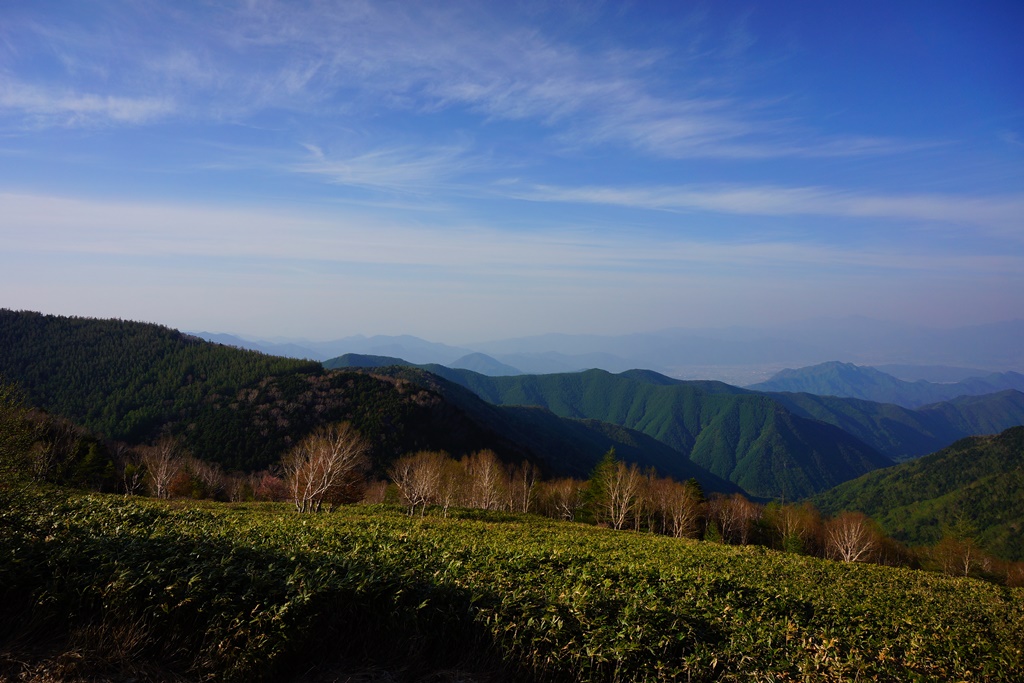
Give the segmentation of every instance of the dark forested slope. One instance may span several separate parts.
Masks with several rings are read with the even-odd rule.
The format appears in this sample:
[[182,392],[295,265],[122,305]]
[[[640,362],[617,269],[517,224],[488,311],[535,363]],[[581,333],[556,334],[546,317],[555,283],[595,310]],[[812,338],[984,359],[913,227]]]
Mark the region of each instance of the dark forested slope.
[[412,370],[402,378],[369,371],[327,371],[318,363],[290,360],[206,342],[161,326],[124,321],[61,317],[0,310],[0,374],[24,388],[28,403],[77,422],[105,437],[133,443],[149,442],[164,434],[176,435],[195,456],[241,470],[260,469],[277,461],[292,445],[321,424],[347,419],[371,442],[373,460],[380,474],[395,457],[419,450],[445,450],[456,457],[489,448],[507,461],[532,460],[550,475],[586,476],[603,453],[613,446],[621,457],[678,478],[696,477],[708,491],[736,491],[738,487],[707,472],[670,447],[636,431],[591,420],[567,420],[544,410],[494,407],[468,391],[422,371]]
[[[799,393],[760,393],[713,381],[680,381],[649,370],[632,370],[616,375],[600,370],[558,374],[491,377],[464,370],[432,365],[420,366],[465,387],[495,405],[538,405],[566,417],[595,419],[638,430],[685,454],[702,466],[759,496],[794,498],[813,494],[878,467],[934,452],[966,436],[997,432],[1024,423],[1024,394],[1011,390],[983,396],[968,396],[915,409],[855,399]],[[345,357],[325,362],[325,366],[357,364],[374,365],[374,359]],[[387,359],[389,364],[405,364],[397,359]]]
[[897,461],[906,460],[935,452],[966,436],[997,433],[1009,428],[1024,424],[1024,393],[1008,390],[983,396],[967,396],[915,409],[863,400],[801,393],[773,393],[769,395],[795,414],[836,425]]
[[601,370],[562,374],[489,377],[468,371],[431,367],[432,371],[462,385],[493,404],[543,407],[562,417],[598,420],[637,430],[689,456],[693,462],[757,496],[797,498],[810,495],[868,471],[891,464],[888,458],[835,426],[789,413],[772,399],[716,382],[681,382],[652,373],[634,370],[617,376]]
[[[814,498],[814,502],[824,512],[833,513],[843,510],[860,510],[877,520],[886,532],[902,541],[917,544],[933,544],[951,530],[972,536],[990,552],[1007,559],[1024,560],[1024,427],[1016,427],[995,436],[968,437],[930,456],[871,473],[843,484]],[[970,529],[963,529],[965,520]]]
[[181,419],[222,394],[233,395],[239,388],[251,385],[266,377],[321,371],[319,364],[276,357],[206,342],[162,326],[119,320],[103,320],[0,310],[0,374],[21,385],[29,403],[69,418],[111,438],[137,442],[153,438],[167,422]]

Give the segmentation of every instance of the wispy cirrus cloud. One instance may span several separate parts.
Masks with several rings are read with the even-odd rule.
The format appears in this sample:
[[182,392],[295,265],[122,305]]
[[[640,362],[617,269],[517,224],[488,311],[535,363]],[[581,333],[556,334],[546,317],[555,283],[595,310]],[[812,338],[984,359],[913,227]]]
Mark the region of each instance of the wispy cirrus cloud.
[[129,97],[81,92],[68,89],[44,88],[13,82],[0,83],[0,112],[5,111],[19,115],[30,124],[41,126],[71,126],[109,122],[113,123],[142,124],[170,116],[176,111],[175,103],[168,98],[155,96]]
[[[671,158],[708,157],[732,158],[827,157],[887,154],[914,148],[915,143],[882,137],[825,134],[778,123],[788,115],[776,103],[749,100],[734,89],[735,62],[750,45],[749,36],[739,44],[728,34],[721,37],[721,47],[683,55],[669,48],[627,49],[620,45],[586,48],[554,36],[519,16],[513,22],[476,3],[434,5],[417,3],[365,2],[308,5],[269,0],[213,6],[194,14],[171,6],[150,6],[145,13],[117,3],[93,20],[96,26],[30,23],[10,29],[7,40],[20,43],[36,35],[47,44],[66,73],[63,84],[84,79],[91,88],[62,92],[59,78],[44,90],[9,93],[3,106],[52,125],[80,125],[102,121],[137,124],[175,113],[198,119],[246,118],[273,109],[329,118],[341,114],[356,120],[387,110],[418,115],[462,109],[486,121],[532,121],[566,146],[615,144],[645,155]],[[161,26],[151,44],[130,39],[141,24]],[[666,87],[666,71],[694,84],[684,89]],[[719,68],[718,59],[729,59],[729,69]],[[702,27],[695,11],[694,31]]]
[[470,156],[465,146],[432,147],[403,147],[385,148],[348,155],[331,155],[316,145],[306,144],[307,156],[306,160],[286,165],[288,171],[318,176],[333,184],[379,190],[398,190],[422,192],[437,188],[455,177],[486,166],[484,162]]
[[[699,157],[747,158],[864,156],[910,151],[935,144],[876,136],[823,135],[780,119],[783,115],[772,102],[748,101],[731,90],[732,74],[708,73],[699,63],[694,66],[696,85],[680,91],[665,89],[662,71],[679,57],[668,50],[623,50],[587,51],[552,39],[530,26],[485,30],[486,19],[467,11],[411,13],[379,10],[379,6],[354,14],[345,12],[334,26],[329,18],[288,14],[275,34],[282,45],[292,43],[296,36],[305,36],[313,51],[303,57],[303,64],[318,64],[316,81],[327,91],[339,85],[374,93],[393,106],[431,111],[463,106],[492,120],[533,120],[550,129],[557,138],[570,145],[616,143],[650,155],[672,158]],[[343,43],[308,38],[326,30],[330,36],[352,32],[357,26],[360,39]],[[725,49],[735,57],[730,43]]]
[[1020,223],[1024,212],[1024,195],[978,196],[962,196],[935,194],[886,195],[821,187],[795,187],[727,184],[645,187],[569,187],[539,186],[514,194],[520,198],[535,201],[598,204],[667,211],[688,212],[699,211],[731,214],[773,216],[835,216],[949,223],[983,227],[995,233],[1024,239],[1024,226]]

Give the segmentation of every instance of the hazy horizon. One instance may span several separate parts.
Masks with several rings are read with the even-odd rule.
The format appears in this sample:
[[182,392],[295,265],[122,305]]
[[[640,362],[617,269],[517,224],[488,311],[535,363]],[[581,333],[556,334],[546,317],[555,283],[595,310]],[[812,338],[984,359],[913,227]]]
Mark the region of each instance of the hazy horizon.
[[[395,333],[357,332],[340,336],[313,337],[300,334],[263,336],[224,329],[181,329],[181,331],[193,334],[230,335],[250,341],[262,341],[278,343],[290,343],[301,342],[324,343],[360,338],[367,339],[378,337],[413,337],[423,341],[471,349],[475,347],[513,340],[552,337],[582,337],[611,338],[638,335],[655,335],[673,332],[701,334],[706,333],[741,333],[753,331],[762,333],[787,332],[796,327],[818,324],[825,325],[837,322],[850,322],[861,320],[869,323],[902,327],[901,321],[878,319],[865,316],[833,316],[824,315],[762,325],[741,324],[706,327],[671,326],[640,330],[628,330],[610,333],[564,332],[555,330],[533,334],[516,334],[508,336],[483,338],[435,338],[404,332]],[[909,325],[923,331],[946,331],[1023,322],[1024,318],[1013,318],[966,325]],[[163,325],[160,321],[145,321]]]
[[613,335],[677,328],[761,327],[823,316],[858,316],[926,327],[951,328],[1024,318],[1024,46],[1016,34],[1024,18],[1020,3],[800,3],[602,4],[345,2],[337,5],[266,0],[200,6],[113,0],[85,5],[5,4],[0,16],[0,306],[57,314],[130,319],[260,339],[283,337],[329,340],[360,334],[411,335],[455,345],[552,333]]
[[[477,342],[454,343],[408,335],[360,335],[328,340],[314,340],[297,337],[256,338],[204,330],[189,330],[200,337],[269,353],[324,361],[347,354],[393,357],[419,364],[434,363],[477,370],[486,374],[542,374],[599,368],[615,373],[633,369],[647,369],[681,379],[713,379],[743,386],[768,379],[780,370],[807,367],[835,361],[863,366],[898,366],[909,379],[950,376],[950,370],[970,370],[951,374],[960,377],[979,377],[995,372],[1024,371],[1024,353],[1018,340],[1024,335],[1024,320],[942,330],[853,317],[842,319],[810,319],[794,325],[765,328],[675,329],[607,336],[551,334]],[[491,360],[466,358],[481,353]]]

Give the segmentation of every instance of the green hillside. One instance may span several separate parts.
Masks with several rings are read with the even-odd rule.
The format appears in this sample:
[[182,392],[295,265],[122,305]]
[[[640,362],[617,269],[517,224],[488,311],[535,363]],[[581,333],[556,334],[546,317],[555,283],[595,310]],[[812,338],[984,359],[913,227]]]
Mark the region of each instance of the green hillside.
[[783,370],[767,381],[746,388],[763,392],[795,392],[829,396],[846,397],[913,408],[966,396],[984,395],[1007,390],[1024,391],[1024,375],[1014,372],[994,373],[981,377],[974,377],[952,383],[934,383],[921,380],[912,382],[902,380],[873,368],[834,361],[804,368]]
[[[531,405],[544,407],[562,416],[595,419],[637,429],[681,452],[700,465],[758,495],[790,499],[818,492],[880,466],[934,452],[966,436],[997,432],[1024,423],[1024,394],[1013,389],[983,396],[967,396],[915,409],[857,399],[798,393],[758,393],[719,382],[677,380],[649,370],[631,370],[615,375],[599,370],[563,374],[493,377],[437,365],[418,366],[467,388],[488,401],[500,405]],[[325,362],[325,366],[373,365],[373,358],[347,356]],[[399,359],[386,359],[391,365],[410,365]],[[819,422],[839,429],[825,430]]]
[[1024,667],[1024,591],[973,580],[873,565],[834,562],[763,550],[603,529],[524,516],[462,513],[465,518],[414,517],[382,507],[346,507],[327,515],[297,515],[284,505],[198,504],[0,488],[0,678],[12,680],[200,680],[239,681],[417,680],[616,681],[1016,681]]
[[823,512],[834,513],[843,510],[860,510],[875,519],[887,533],[904,542],[914,544],[933,544],[940,540],[945,531],[968,522],[978,543],[992,554],[1009,559],[1024,560],[1024,427],[1016,427],[998,435],[966,438],[941,451],[914,461],[870,473],[815,497],[813,501]]
[[934,452],[966,436],[997,433],[1024,423],[1024,393],[1009,390],[982,396],[968,396],[915,409],[849,398],[841,398],[801,393],[773,393],[768,395],[795,414],[830,423],[853,435],[897,461],[906,460]]
[[26,391],[28,403],[67,417],[110,438],[128,441],[142,441],[154,438],[168,422],[182,419],[218,396],[233,396],[240,388],[254,384],[265,377],[321,372],[317,363],[286,359],[209,343],[162,326],[118,320],[105,320],[56,316],[0,309],[0,375],[18,383]]
[[[421,368],[400,365],[374,369],[374,375],[398,379],[442,396],[445,402],[463,412],[474,424],[482,425],[533,453],[537,453],[549,473],[585,478],[589,475],[599,455],[614,447],[618,456],[625,461],[653,467],[662,473],[680,480],[696,478],[707,491],[733,492],[742,490],[740,486],[692,461],[682,452],[643,432],[607,421],[583,418],[563,418],[545,407],[522,405],[498,405],[485,401],[465,387]],[[436,366],[423,366],[448,373],[464,372]]]
[[[765,394],[796,415],[836,426],[896,461],[909,459],[935,452],[964,437],[975,435],[994,434],[1024,423],[1024,393],[1011,389],[983,395],[965,396],[913,409],[893,404],[804,393],[781,393],[769,392]],[[632,370],[620,375],[657,385],[693,385],[711,393],[756,393],[719,382],[676,380],[647,370]]]
[[1015,426],[1024,425],[1024,392],[1013,390],[1006,390],[997,393],[979,396],[964,396],[948,401],[920,408],[919,413],[942,420],[966,436],[971,435],[994,434]]
[[656,373],[614,375],[601,370],[561,374],[506,377],[488,377],[475,373],[438,367],[431,370],[465,386],[489,402],[500,405],[531,405],[546,408],[563,417],[595,419],[638,430],[689,456],[691,460],[715,474],[734,483],[755,496],[797,498],[806,497],[871,470],[891,464],[891,460],[834,426],[789,413],[771,399],[715,382],[662,381]]
[[[292,446],[323,423],[348,420],[369,440],[376,473],[380,475],[397,456],[420,450],[443,450],[457,457],[488,448],[508,462],[530,460],[550,475],[585,477],[604,452],[614,447],[622,458],[679,479],[696,478],[709,491],[734,492],[739,488],[690,462],[686,456],[642,433],[590,420],[566,420],[545,411],[491,406],[467,390],[413,368],[403,377],[389,377],[361,370],[325,371],[319,363],[288,360],[202,341],[158,325],[0,311],[0,375],[24,388],[29,404],[68,418],[105,437],[132,443],[150,442],[166,432],[178,437],[193,456],[239,470],[257,470],[277,462]],[[382,361],[365,358],[363,364]]]
[[856,439],[829,424],[797,417],[766,397],[744,397],[728,403],[700,432],[690,456],[693,461],[751,491],[767,491],[763,495],[786,500],[795,500],[823,490],[877,468],[888,466],[891,462]]

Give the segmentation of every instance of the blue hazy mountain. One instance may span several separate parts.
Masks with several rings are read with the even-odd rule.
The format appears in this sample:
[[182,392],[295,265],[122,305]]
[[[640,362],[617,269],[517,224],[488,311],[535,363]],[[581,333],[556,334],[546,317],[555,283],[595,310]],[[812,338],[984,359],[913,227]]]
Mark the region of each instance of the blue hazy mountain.
[[770,392],[795,392],[862,399],[880,403],[890,403],[912,408],[953,399],[962,396],[977,396],[1008,390],[1024,391],[1024,375],[1014,372],[993,373],[949,383],[938,383],[921,380],[911,382],[900,379],[871,367],[833,361],[804,368],[783,370],[767,381],[747,386],[752,390]]

